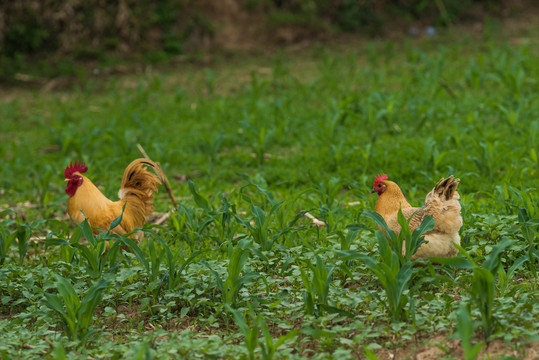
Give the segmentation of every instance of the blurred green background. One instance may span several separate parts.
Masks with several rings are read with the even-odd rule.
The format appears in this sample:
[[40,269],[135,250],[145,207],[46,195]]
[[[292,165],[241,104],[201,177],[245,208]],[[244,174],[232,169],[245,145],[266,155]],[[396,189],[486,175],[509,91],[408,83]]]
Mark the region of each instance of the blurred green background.
[[514,17],[521,13],[533,12],[535,1],[465,0],[252,0],[160,0],[156,1],[134,0],[107,1],[103,0],[77,1],[53,0],[23,0],[19,1],[4,1],[0,5],[0,81],[9,82],[37,83],[40,77],[71,76],[84,77],[84,68],[93,69],[97,64],[104,66],[128,62],[157,63],[181,56],[198,61],[211,50],[238,51],[256,51],[288,44],[296,44],[306,40],[332,40],[336,35],[357,34],[371,38],[406,33],[414,35],[431,34],[439,29],[458,24],[469,24],[481,27],[502,18]]

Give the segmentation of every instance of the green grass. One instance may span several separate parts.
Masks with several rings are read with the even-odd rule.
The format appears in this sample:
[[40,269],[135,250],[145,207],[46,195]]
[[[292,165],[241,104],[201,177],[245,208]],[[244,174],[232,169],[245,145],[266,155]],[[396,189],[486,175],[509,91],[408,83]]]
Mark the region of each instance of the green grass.
[[[499,34],[479,36],[443,34],[433,38],[399,42],[381,41],[330,47],[315,46],[299,53],[281,52],[264,58],[222,59],[207,69],[191,65],[104,80],[89,79],[73,90],[50,93],[19,90],[0,103],[0,211],[0,354],[5,358],[210,358],[381,358],[410,356],[424,345],[437,346],[441,357],[471,359],[499,349],[526,357],[539,340],[537,270],[538,263],[539,87],[538,37],[505,38]],[[125,165],[139,156],[137,142],[162,166],[180,203],[163,225],[147,225],[141,244],[106,232],[94,238],[85,222],[78,228],[66,216],[63,170],[70,161],[82,160],[90,167],[87,174],[109,198],[115,199]],[[461,179],[459,190],[463,207],[462,252],[456,259],[417,266],[382,242],[371,212],[377,196],[369,194],[374,176],[382,171],[399,184],[411,203],[418,206],[439,179],[452,173]],[[163,188],[155,198],[156,211],[163,213],[172,208]],[[307,211],[328,225],[318,229],[303,214]],[[117,243],[103,255],[106,241]]]

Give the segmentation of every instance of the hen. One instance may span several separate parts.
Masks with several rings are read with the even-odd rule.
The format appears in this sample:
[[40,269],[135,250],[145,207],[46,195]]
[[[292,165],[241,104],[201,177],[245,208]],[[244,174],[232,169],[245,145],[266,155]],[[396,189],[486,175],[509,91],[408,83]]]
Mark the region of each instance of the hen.
[[[146,216],[154,210],[152,202],[154,193],[157,189],[158,184],[162,183],[163,174],[159,166],[151,160],[143,159],[137,159],[130,163],[125,170],[119,192],[120,201],[112,201],[105,197],[97,187],[93,184],[91,180],[82,174],[87,172],[88,168],[85,164],[77,162],[66,167],[64,174],[67,185],[65,192],[70,196],[67,204],[69,217],[76,223],[81,223],[87,217],[96,234],[101,230],[109,229],[111,222],[122,214],[122,209],[125,203],[125,208],[121,223],[111,231],[120,235],[128,233],[137,228],[143,227],[146,221]],[[144,166],[151,168],[158,176],[152,174],[145,170]],[[137,239],[142,239],[142,232],[131,236]]]
[[406,219],[411,219],[409,223],[411,231],[420,225],[426,216],[432,215],[435,221],[434,229],[424,234],[426,242],[419,248],[412,258],[425,257],[453,257],[459,252],[452,243],[460,244],[460,237],[458,233],[463,224],[461,215],[460,197],[456,190],[460,180],[450,176],[439,181],[431,192],[427,194],[424,205],[420,207],[412,207],[408,202],[397,184],[389,180],[386,174],[380,174],[374,180],[372,193],[376,192],[379,197],[376,202],[375,211],[383,217],[389,227],[398,234],[401,229],[397,219],[399,208]]

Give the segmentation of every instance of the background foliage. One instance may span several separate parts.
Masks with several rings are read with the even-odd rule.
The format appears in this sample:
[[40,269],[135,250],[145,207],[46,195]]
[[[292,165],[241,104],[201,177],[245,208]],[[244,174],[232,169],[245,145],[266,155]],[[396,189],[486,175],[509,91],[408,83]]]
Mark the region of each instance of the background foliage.
[[236,0],[217,1],[169,0],[150,1],[128,0],[115,1],[95,0],[88,1],[24,0],[1,2],[0,7],[0,80],[17,80],[16,73],[34,76],[78,75],[75,63],[87,62],[106,64],[118,57],[142,56],[146,61],[159,61],[179,54],[192,55],[213,48],[235,48],[263,42],[269,44],[288,43],[325,36],[329,33],[349,32],[380,36],[397,32],[408,32],[411,26],[446,26],[458,22],[482,22],[487,17],[513,15],[526,7],[527,2],[477,1],[440,0],[436,1],[416,0],[343,0],[339,1],[319,0]]

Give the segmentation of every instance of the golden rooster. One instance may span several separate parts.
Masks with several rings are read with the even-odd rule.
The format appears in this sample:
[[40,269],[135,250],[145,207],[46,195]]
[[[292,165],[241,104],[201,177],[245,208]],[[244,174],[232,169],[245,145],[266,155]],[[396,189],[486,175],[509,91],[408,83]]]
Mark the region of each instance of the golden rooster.
[[460,214],[461,208],[459,201],[460,197],[456,190],[460,180],[450,176],[439,181],[431,192],[427,194],[424,205],[420,207],[412,207],[408,202],[397,184],[389,180],[386,174],[380,174],[374,180],[372,193],[376,192],[379,197],[376,202],[375,211],[383,217],[389,228],[398,234],[401,229],[397,219],[399,208],[406,219],[412,218],[409,223],[411,232],[421,224],[424,218],[429,215],[433,216],[435,222],[434,229],[424,234],[426,242],[419,248],[412,258],[425,257],[453,257],[459,252],[452,243],[460,244],[460,237],[458,233],[464,222]]
[[[164,177],[160,167],[151,160],[143,159],[137,159],[130,163],[125,170],[119,192],[120,201],[112,201],[105,197],[97,187],[93,184],[91,180],[83,175],[88,169],[86,165],[79,162],[71,163],[66,167],[64,174],[67,185],[65,192],[70,196],[68,202],[68,213],[73,222],[80,223],[86,218],[81,211],[82,209],[96,235],[100,230],[108,230],[112,221],[121,215],[124,204],[126,204],[121,223],[111,231],[121,235],[143,227],[146,221],[146,216],[154,210],[152,202],[154,193]],[[158,177],[145,170],[144,166],[150,167],[156,173]],[[133,236],[139,240],[143,237],[141,232]]]

